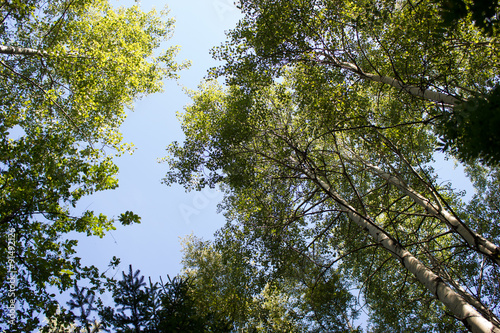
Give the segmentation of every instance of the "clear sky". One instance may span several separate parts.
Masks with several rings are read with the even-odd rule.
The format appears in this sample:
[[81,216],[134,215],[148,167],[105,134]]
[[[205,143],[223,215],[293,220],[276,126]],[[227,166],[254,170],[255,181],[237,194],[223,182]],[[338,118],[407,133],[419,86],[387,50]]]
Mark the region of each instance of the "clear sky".
[[[134,112],[130,112],[122,128],[125,142],[133,142],[137,149],[132,156],[124,156],[115,160],[120,169],[118,189],[99,193],[81,201],[78,206],[79,210],[88,209],[115,217],[129,209],[142,217],[142,223],[125,227],[119,226],[103,238],[76,236],[79,240],[78,255],[85,264],[93,264],[104,270],[114,255],[122,259],[118,271],[127,270],[129,264],[154,280],[167,275],[174,276],[180,272],[181,248],[179,239],[191,233],[206,239],[212,238],[213,233],[224,224],[224,216],[216,214],[216,207],[222,196],[219,192],[211,191],[186,193],[180,186],[169,187],[160,183],[167,171],[167,165],[157,163],[157,159],[165,156],[167,145],[173,141],[183,141],[183,135],[176,115],[190,101],[181,88],[195,89],[206,74],[207,69],[217,64],[210,56],[209,49],[225,41],[224,31],[234,27],[240,16],[239,12],[230,0],[177,0],[161,1],[145,0],[140,2],[141,8],[146,11],[154,7],[159,10],[166,6],[170,9],[170,16],[176,19],[174,37],[164,46],[177,45],[181,47],[177,61],[189,60],[193,63],[190,68],[181,72],[181,78],[178,82],[166,81],[164,92],[148,96],[136,103]],[[111,0],[113,6],[130,6],[136,2]]]
[[[182,257],[179,239],[191,233],[209,240],[224,223],[224,216],[216,214],[216,207],[222,197],[220,193],[212,191],[186,193],[180,186],[168,187],[160,183],[167,170],[167,165],[157,163],[157,159],[165,156],[167,145],[173,141],[183,141],[183,135],[175,112],[181,112],[190,101],[181,88],[195,89],[206,74],[207,69],[217,64],[209,55],[209,49],[225,41],[224,31],[234,27],[241,15],[231,0],[177,0],[161,1],[145,0],[140,2],[142,10],[150,10],[153,6],[159,10],[166,6],[170,8],[170,16],[176,19],[175,35],[165,46],[177,45],[181,47],[177,61],[190,60],[193,66],[182,72],[179,82],[167,81],[164,92],[146,97],[135,104],[135,111],[130,113],[122,128],[125,142],[133,142],[137,149],[132,156],[123,156],[115,161],[120,169],[119,178],[120,186],[117,190],[99,193],[80,202],[79,209],[89,209],[115,217],[129,209],[142,217],[142,224],[118,228],[102,238],[77,236],[80,240],[77,254],[87,264],[93,264],[104,270],[113,256],[121,258],[121,265],[116,272],[127,270],[130,263],[145,276],[151,276],[153,280],[178,274],[181,268],[180,261]],[[463,179],[462,172],[440,162],[435,168],[445,181]],[[130,6],[136,2],[111,0],[114,6]]]

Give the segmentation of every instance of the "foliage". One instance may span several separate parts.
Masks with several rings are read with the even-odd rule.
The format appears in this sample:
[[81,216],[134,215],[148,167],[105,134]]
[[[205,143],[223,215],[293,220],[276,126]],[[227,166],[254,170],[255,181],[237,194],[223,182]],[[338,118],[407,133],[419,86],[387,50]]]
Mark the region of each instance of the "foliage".
[[168,282],[162,286],[160,297],[162,306],[159,310],[159,328],[158,332],[208,332],[208,324],[204,317],[200,315],[195,305],[192,297],[189,293],[190,287],[190,280],[177,277],[172,278],[168,277]]
[[438,130],[442,136],[444,144],[442,150],[451,152],[454,155],[459,157],[461,161],[465,161],[471,163],[479,159],[484,164],[492,166],[500,164],[500,133],[498,130],[500,127],[500,85],[498,85],[488,94],[487,98],[481,97],[473,97],[457,106],[449,113],[445,113],[443,117],[439,120]]
[[445,25],[455,27],[461,19],[463,19],[470,15],[474,21],[475,25],[481,29],[486,33],[493,36],[497,30],[499,21],[498,17],[499,7],[499,2],[496,0],[475,0],[469,1],[459,0],[453,1],[445,0],[439,2],[441,9],[441,15]]
[[[73,231],[101,237],[109,230],[114,229],[114,219],[86,210],[79,215],[74,208],[79,199],[94,192],[117,188],[117,168],[112,161],[113,157],[131,151],[131,146],[122,143],[119,128],[125,117],[125,107],[130,107],[135,99],[161,90],[163,78],[176,78],[175,72],[183,67],[174,62],[175,47],[168,48],[163,54],[154,55],[160,43],[171,36],[173,20],[164,18],[167,13],[143,12],[137,7],[114,9],[104,0],[73,0],[41,1],[5,1],[0,7],[0,226],[2,236],[0,280],[1,286],[0,302],[1,326],[10,330],[28,332],[40,326],[40,318],[55,316],[58,305],[51,290],[64,291],[73,287],[75,280],[87,280],[97,289],[102,287],[102,276],[95,267],[82,265],[75,253],[77,242],[64,236]],[[8,276],[14,277],[16,310],[14,321],[7,316],[13,295],[9,291]],[[124,224],[138,222],[139,218],[130,211],[118,219]]]
[[[184,274],[194,281],[191,292],[198,308],[209,314],[208,318],[226,318],[230,326],[226,329],[218,328],[211,331],[218,332],[343,332],[348,331],[351,326],[350,320],[356,316],[351,312],[354,301],[334,275],[329,278],[324,274],[318,282],[312,273],[315,267],[299,258],[297,264],[291,262],[292,253],[284,265],[293,267],[293,274],[282,274],[286,267],[273,268],[261,266],[263,249],[258,247],[258,240],[254,243],[243,238],[242,232],[229,225],[219,231],[216,244],[190,236],[183,240],[184,262]],[[304,273],[308,270],[311,275],[307,278]]]
[[[189,146],[204,147],[203,152],[210,163],[200,165],[187,158],[193,153],[173,145],[172,150],[185,165],[193,164],[193,175],[201,182],[211,183],[203,177],[212,174],[219,179],[226,173],[223,182],[232,189],[227,192],[225,207],[228,217],[242,231],[239,235],[256,255],[255,262],[274,272],[276,278],[291,281],[298,276],[321,290],[322,283],[339,283],[360,290],[369,306],[373,327],[391,327],[396,331],[416,330],[433,331],[461,330],[453,323],[433,296],[427,294],[420,281],[408,272],[350,217],[343,201],[348,199],[349,207],[361,216],[373,216],[378,230],[391,237],[402,248],[407,248],[436,273],[451,284],[458,280],[467,283],[464,290],[474,290],[481,256],[443,223],[439,214],[431,215],[411,197],[380,176],[372,174],[364,163],[372,163],[391,171],[394,178],[403,180],[421,193],[442,196],[435,205],[455,205],[459,203],[446,188],[434,193],[432,179],[426,180],[431,170],[418,160],[430,160],[433,149],[426,148],[431,139],[421,126],[409,125],[397,130],[380,131],[368,124],[345,123],[333,129],[321,127],[322,119],[309,118],[311,113],[298,107],[292,100],[301,97],[287,94],[296,81],[282,83],[259,91],[249,113],[254,136],[242,139],[233,145],[219,146],[226,140],[218,130],[230,122],[232,112],[241,112],[242,108],[230,108],[241,95],[229,92],[223,100],[210,86],[199,94],[201,102],[211,98],[213,104],[198,104],[198,95],[186,118],[193,122],[183,124],[197,130],[199,137],[187,136]],[[316,292],[307,292],[313,313],[322,319],[314,318],[321,323],[345,323],[344,315],[349,314],[347,323],[357,311],[342,310],[353,296],[349,290],[319,297]],[[209,255],[195,254],[188,258],[198,258],[196,266],[204,270],[199,280],[203,304],[215,304],[207,299],[216,290],[220,292],[226,289],[203,280],[214,276],[222,267],[212,267],[201,259]],[[495,295],[481,294],[481,301],[495,308]],[[244,160],[249,172],[242,175],[234,164]],[[401,144],[409,137],[414,137],[411,148]],[[328,186],[334,186],[338,196],[331,197]],[[486,266],[495,275],[494,262],[487,262]],[[354,154],[363,154],[363,162],[353,159]],[[227,256],[237,256],[238,251],[232,248]],[[472,227],[477,222],[463,216]],[[413,163],[424,171],[418,172],[412,167]],[[410,149],[416,156],[403,154]],[[221,285],[230,286],[227,280],[222,280]],[[399,312],[394,311],[394,304],[398,304]],[[313,174],[318,174],[327,187]],[[221,293],[221,298],[228,300],[228,296]],[[202,111],[204,116],[192,117]],[[490,281],[482,281],[494,288]],[[317,269],[308,268],[308,262]]]
[[[496,284],[500,262],[498,232],[498,219],[489,215],[493,208],[481,196],[473,206],[466,206],[449,184],[440,184],[431,165],[434,153],[439,146],[435,129],[439,118],[477,96],[489,94],[498,79],[499,60],[497,43],[476,28],[469,19],[462,21],[456,30],[442,31],[437,5],[430,1],[352,1],[314,0],[280,1],[242,0],[241,7],[245,17],[228,35],[229,41],[213,52],[224,64],[210,73],[215,80],[204,83],[191,95],[193,102],[180,117],[186,138],[169,146],[166,160],[170,167],[164,182],[183,184],[187,189],[220,186],[226,193],[221,207],[229,222],[228,229],[235,243],[241,242],[265,273],[296,286],[297,277],[306,284],[335,289],[323,298],[313,291],[304,292],[318,323],[350,323],[362,305],[368,311],[370,330],[396,332],[500,331]],[[488,180],[487,171],[476,170],[475,175],[481,182],[490,184],[491,193],[498,184]],[[197,267],[210,271],[199,254]],[[480,216],[488,219],[475,218],[479,207],[489,207]],[[357,297],[365,303],[353,306],[351,300]],[[208,284],[200,280],[201,290],[208,290]],[[226,87],[219,86],[220,77],[226,79]],[[236,254],[238,250],[234,248],[227,251]]]
[[[444,123],[434,121],[452,112],[454,106],[461,102],[479,97],[487,99],[498,80],[500,45],[497,41],[497,33],[490,36],[479,30],[468,15],[455,27],[443,27],[439,13],[439,6],[433,1],[420,1],[415,5],[410,1],[380,1],[362,0],[354,1],[308,0],[292,2],[286,1],[241,1],[241,8],[245,15],[239,26],[228,34],[230,42],[214,50],[215,57],[226,62],[224,66],[213,71],[214,75],[224,75],[229,83],[245,86],[245,80],[258,80],[267,85],[273,77],[278,77],[286,64],[308,63],[337,73],[342,71],[349,81],[360,79],[356,87],[370,87],[374,94],[391,88],[394,94],[407,94],[408,104],[420,103],[422,112],[428,116],[423,118],[437,127]],[[485,155],[491,153],[486,146],[477,147]],[[497,108],[491,108],[490,113],[498,113]],[[486,102],[493,106],[496,101]],[[385,87],[379,87],[382,82]]]
[[95,300],[95,294],[86,287],[80,288],[75,281],[74,292],[69,295],[73,298],[67,303],[71,311],[72,310],[76,309],[80,311],[80,313],[78,316],[74,315],[82,325],[87,333],[91,333],[92,331],[91,327],[93,326],[90,321],[90,317],[93,311],[97,310],[94,304]]
[[62,333],[88,333],[89,331],[92,333],[104,332],[101,322],[94,321],[88,326],[84,328],[78,325],[70,322],[75,318],[72,318],[71,314],[62,312],[65,310],[61,309],[57,314],[49,318],[48,317],[44,326],[40,331],[42,332],[55,333],[53,332]]
[[101,307],[99,312],[104,326],[118,332],[226,332],[224,324],[203,312],[199,307],[191,291],[192,285],[188,278],[180,277],[168,278],[168,282],[152,283],[150,277],[148,288],[139,270],[133,271],[131,265],[127,274],[123,271],[121,281],[113,281],[113,298],[115,303],[114,307]]
[[112,315],[107,320],[115,327],[117,332],[140,332],[148,325],[147,321],[148,317],[147,309],[150,296],[143,288],[146,284],[144,281],[144,276],[139,276],[140,270],[133,271],[130,264],[128,274],[122,273],[122,280],[118,282],[116,287],[113,291],[114,301],[117,307],[116,313],[112,308],[108,311]]

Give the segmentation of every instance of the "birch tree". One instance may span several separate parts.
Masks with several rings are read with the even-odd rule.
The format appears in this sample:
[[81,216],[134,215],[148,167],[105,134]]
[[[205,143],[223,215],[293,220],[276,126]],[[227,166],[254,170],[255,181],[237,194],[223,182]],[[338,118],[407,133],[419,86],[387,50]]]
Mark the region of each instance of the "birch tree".
[[[493,96],[498,70],[498,44],[464,19],[456,31],[442,30],[434,4],[423,1],[415,5],[404,1],[306,1],[241,1],[241,8],[246,16],[229,35],[229,41],[213,53],[226,64],[212,71],[212,76],[226,79],[227,89],[209,81],[192,94],[193,101],[181,118],[186,138],[183,144],[174,143],[169,148],[167,183],[177,182],[194,189],[221,184],[227,191],[223,207],[229,220],[259,248],[269,266],[287,268],[292,253],[297,253],[330,274],[335,270],[348,285],[355,285],[363,296],[373,330],[443,332],[469,330],[475,332],[499,332],[497,284],[499,259],[498,218],[492,213],[498,205],[498,181],[496,169],[471,164],[469,172],[488,194],[480,194],[468,206],[450,184],[440,184],[432,167],[433,153],[440,147],[439,128],[446,116],[480,95],[486,100]],[[477,216],[479,206],[485,212]]]
[[459,20],[454,28],[443,27],[439,6],[431,1],[422,1],[415,4],[410,1],[332,1],[328,0],[286,1],[252,1],[241,1],[241,7],[245,17],[237,28],[229,33],[230,42],[215,50],[214,55],[227,63],[219,73],[225,72],[231,79],[239,80],[247,76],[235,74],[252,68],[258,72],[276,76],[284,64],[307,62],[342,73],[352,80],[359,80],[375,89],[383,85],[435,106],[427,112],[426,121],[431,122],[444,141],[441,148],[453,152],[466,162],[478,158],[490,164],[498,164],[500,147],[496,145],[499,126],[497,112],[500,89],[495,89],[498,81],[499,45],[496,40],[497,34],[491,36],[476,28],[470,17]]
[[[419,188],[433,198],[426,187],[433,184],[433,179],[423,182],[420,178],[431,177],[431,169],[421,162],[432,158],[432,151],[427,146],[432,137],[421,126],[409,125],[397,130],[380,130],[363,124],[364,120],[352,116],[358,111],[351,103],[352,114],[322,111],[323,115],[342,118],[328,120],[343,126],[331,128],[319,126],[325,119],[312,117],[312,109],[302,109],[293,85],[312,84],[300,76],[294,81],[263,88],[250,97],[237,87],[225,92],[213,86],[206,87],[194,97],[194,106],[187,109],[183,123],[187,136],[184,147],[172,146],[170,152],[179,159],[170,161],[180,172],[171,171],[168,180],[192,182],[194,176],[198,185],[220,182],[230,185],[225,204],[228,216],[243,229],[245,234],[260,241],[271,265],[288,266],[286,253],[293,250],[324,268],[324,275],[339,268],[345,277],[361,289],[374,317],[383,319],[383,325],[402,331],[421,328],[410,326],[415,324],[438,331],[460,329],[445,314],[450,314],[464,323],[465,327],[477,332],[497,330],[498,320],[495,311],[496,295],[477,294],[477,282],[496,284],[497,264],[493,259],[483,255],[438,215],[382,176],[375,175],[369,167],[351,158],[353,150],[364,159],[384,166],[414,189]],[[442,188],[435,191],[440,195],[439,204],[454,208],[460,203],[450,189]],[[394,295],[399,300],[410,300],[398,314],[393,312]],[[488,283],[479,273],[479,264],[487,260]],[[399,154],[407,149],[413,152],[402,161]],[[411,314],[417,322],[398,317],[404,313]],[[314,106],[317,101],[310,92],[306,97]],[[335,99],[337,106],[348,104],[347,100]],[[423,307],[430,307],[430,312],[418,313]],[[446,305],[446,311],[440,307],[439,303]],[[408,137],[412,138],[408,148]]]
[[59,309],[61,319],[66,313],[59,306],[54,294],[72,288],[75,280],[84,280],[92,285],[92,293],[102,289],[102,276],[95,266],[84,266],[75,254],[76,240],[66,237],[68,232],[74,231],[101,238],[117,222],[128,224],[139,221],[139,217],[132,212],[125,212],[115,219],[86,209],[74,209],[79,199],[94,192],[116,188],[118,167],[112,162],[114,157],[132,151],[132,145],[123,143],[119,128],[125,117],[126,108],[132,106],[133,101],[144,95],[161,91],[163,78],[176,78],[176,71],[184,66],[174,62],[175,47],[168,48],[162,53],[154,51],[172,34],[173,20],[166,18],[166,12],[142,12],[139,7],[113,9],[106,1],[75,0],[31,1],[3,1],[0,5],[0,220],[1,237],[0,327],[7,330],[29,332],[41,326],[42,318],[54,316]]

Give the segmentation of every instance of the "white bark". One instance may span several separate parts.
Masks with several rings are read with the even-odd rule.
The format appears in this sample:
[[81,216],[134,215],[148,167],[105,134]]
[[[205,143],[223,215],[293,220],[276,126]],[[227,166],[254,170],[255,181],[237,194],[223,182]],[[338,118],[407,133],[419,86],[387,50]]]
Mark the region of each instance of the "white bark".
[[[459,319],[473,332],[491,332],[500,333],[500,328],[485,318],[472,306],[468,303],[456,292],[450,287],[437,275],[424,265],[408,251],[390,237],[387,233],[368,218],[363,216],[337,193],[333,190],[331,186],[321,179],[315,174],[307,169],[302,168],[302,172],[309,178],[318,184],[323,191],[340,205],[341,210],[348,214],[349,218],[365,230],[395,258],[401,261],[405,268],[410,272],[432,293],[449,309],[451,313]],[[297,166],[297,161],[291,157],[292,162]]]
[[365,72],[359,67],[352,63],[333,60],[331,56],[325,55],[330,61],[330,63],[337,67],[344,69],[357,74],[366,79],[376,82],[380,82],[405,91],[411,95],[416,96],[438,103],[443,103],[452,106],[460,102],[460,100],[450,95],[441,93],[427,89],[423,89],[417,86],[407,85],[400,81],[393,78],[387,77]]
[[26,48],[14,46],[0,45],[0,54],[4,54],[23,55],[33,55],[46,56],[47,52],[29,48]]
[[364,165],[373,173],[379,176],[400,189],[404,193],[410,197],[413,201],[425,209],[430,214],[442,221],[449,226],[451,230],[457,233],[473,248],[486,255],[500,265],[500,248],[480,235],[471,230],[453,215],[440,205],[436,206],[428,199],[421,195],[403,182],[399,178],[384,171],[380,168],[367,162],[358,156],[352,158]]

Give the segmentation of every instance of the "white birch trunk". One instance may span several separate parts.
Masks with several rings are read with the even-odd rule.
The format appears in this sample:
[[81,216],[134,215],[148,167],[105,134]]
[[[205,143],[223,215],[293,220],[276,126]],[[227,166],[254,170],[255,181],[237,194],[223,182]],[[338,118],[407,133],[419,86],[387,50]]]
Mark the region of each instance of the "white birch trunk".
[[460,102],[460,100],[450,95],[441,93],[427,89],[423,89],[417,86],[407,85],[400,81],[393,78],[387,77],[365,72],[353,63],[337,61],[337,60],[326,54],[321,54],[330,60],[329,63],[339,68],[341,68],[357,74],[366,79],[376,82],[380,82],[405,91],[411,95],[416,96],[438,103],[443,103],[452,106]]
[[367,162],[360,157],[354,156],[353,158],[367,167],[373,173],[379,176],[400,189],[404,193],[410,197],[416,203],[425,209],[430,214],[442,221],[449,226],[452,231],[457,233],[473,248],[477,249],[477,251],[486,255],[500,265],[500,248],[496,245],[487,240],[487,239],[471,230],[463,223],[441,206],[435,207],[430,200],[421,195],[403,182],[399,178],[384,171],[378,167]]
[[26,48],[14,46],[0,45],[0,54],[24,55],[32,55],[46,56],[47,52],[29,48]]
[[[483,332],[484,333],[489,332],[500,333],[500,328],[485,318],[472,306],[468,303],[456,292],[450,287],[437,275],[424,265],[408,251],[395,241],[382,229],[369,219],[361,215],[351,206],[337,193],[333,190],[331,186],[319,178],[312,172],[306,169],[300,168],[305,175],[318,184],[323,191],[340,205],[342,211],[348,214],[349,218],[365,230],[395,258],[401,261],[405,268],[410,272],[433,294],[450,310],[452,314],[462,321],[467,328],[475,333]],[[291,157],[292,162],[297,166],[297,161]]]

